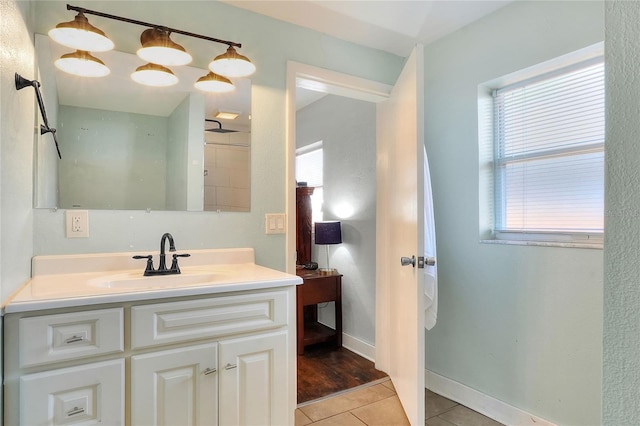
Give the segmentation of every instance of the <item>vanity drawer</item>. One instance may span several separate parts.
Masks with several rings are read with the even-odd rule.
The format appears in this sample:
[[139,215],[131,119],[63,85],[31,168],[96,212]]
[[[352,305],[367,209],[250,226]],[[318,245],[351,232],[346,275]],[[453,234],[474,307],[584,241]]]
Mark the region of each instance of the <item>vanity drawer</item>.
[[232,334],[276,328],[287,324],[287,293],[282,291],[218,297],[205,299],[137,306],[131,307],[131,348],[135,349],[203,338],[215,338]]
[[25,375],[20,378],[20,425],[28,426],[41,425],[124,425],[124,399],[125,367],[123,358],[104,362],[95,363]]
[[123,308],[118,308],[24,318],[19,319],[19,339],[20,367],[27,367],[43,364],[123,351]]

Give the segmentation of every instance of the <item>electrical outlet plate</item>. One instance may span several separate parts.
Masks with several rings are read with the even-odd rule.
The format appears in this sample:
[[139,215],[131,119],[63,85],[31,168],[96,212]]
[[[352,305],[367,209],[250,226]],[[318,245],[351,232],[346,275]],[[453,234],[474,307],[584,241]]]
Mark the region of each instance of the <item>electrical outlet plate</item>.
[[66,238],[89,238],[88,210],[67,210],[65,214],[66,214]]
[[283,234],[286,232],[285,225],[286,227],[285,213],[279,214],[265,214],[265,234]]

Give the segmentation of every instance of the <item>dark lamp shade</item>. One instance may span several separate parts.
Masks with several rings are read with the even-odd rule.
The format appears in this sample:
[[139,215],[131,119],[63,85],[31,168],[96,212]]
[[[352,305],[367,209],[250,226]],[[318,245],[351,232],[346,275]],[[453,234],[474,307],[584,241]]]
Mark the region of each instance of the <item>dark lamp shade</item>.
[[340,222],[336,221],[329,221],[325,222],[315,222],[315,244],[321,245],[338,244],[342,243],[341,230]]

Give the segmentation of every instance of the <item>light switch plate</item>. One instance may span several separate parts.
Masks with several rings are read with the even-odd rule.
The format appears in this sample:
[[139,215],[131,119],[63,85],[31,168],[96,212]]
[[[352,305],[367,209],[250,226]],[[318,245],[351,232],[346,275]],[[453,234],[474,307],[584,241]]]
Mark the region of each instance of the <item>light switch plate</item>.
[[265,214],[265,234],[284,234],[286,231],[286,216],[283,212],[279,214]]
[[88,210],[68,210],[65,212],[66,216],[66,238],[89,238]]

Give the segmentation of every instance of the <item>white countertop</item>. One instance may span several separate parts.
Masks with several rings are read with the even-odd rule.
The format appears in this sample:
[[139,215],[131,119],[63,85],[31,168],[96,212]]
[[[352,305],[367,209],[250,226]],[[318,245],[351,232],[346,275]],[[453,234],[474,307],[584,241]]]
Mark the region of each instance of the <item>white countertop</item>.
[[[226,292],[263,289],[302,284],[300,277],[254,264],[254,249],[213,249],[209,250],[180,250],[179,253],[190,253],[192,257],[179,259],[182,274],[144,277],[145,260],[133,260],[132,255],[146,253],[122,253],[50,256],[37,256],[33,258],[33,277],[4,303],[3,312],[8,313],[109,303],[146,300],[186,296],[217,294]],[[149,253],[154,255],[154,266],[158,265],[158,253]],[[167,253],[167,266],[171,265],[171,253]]]

